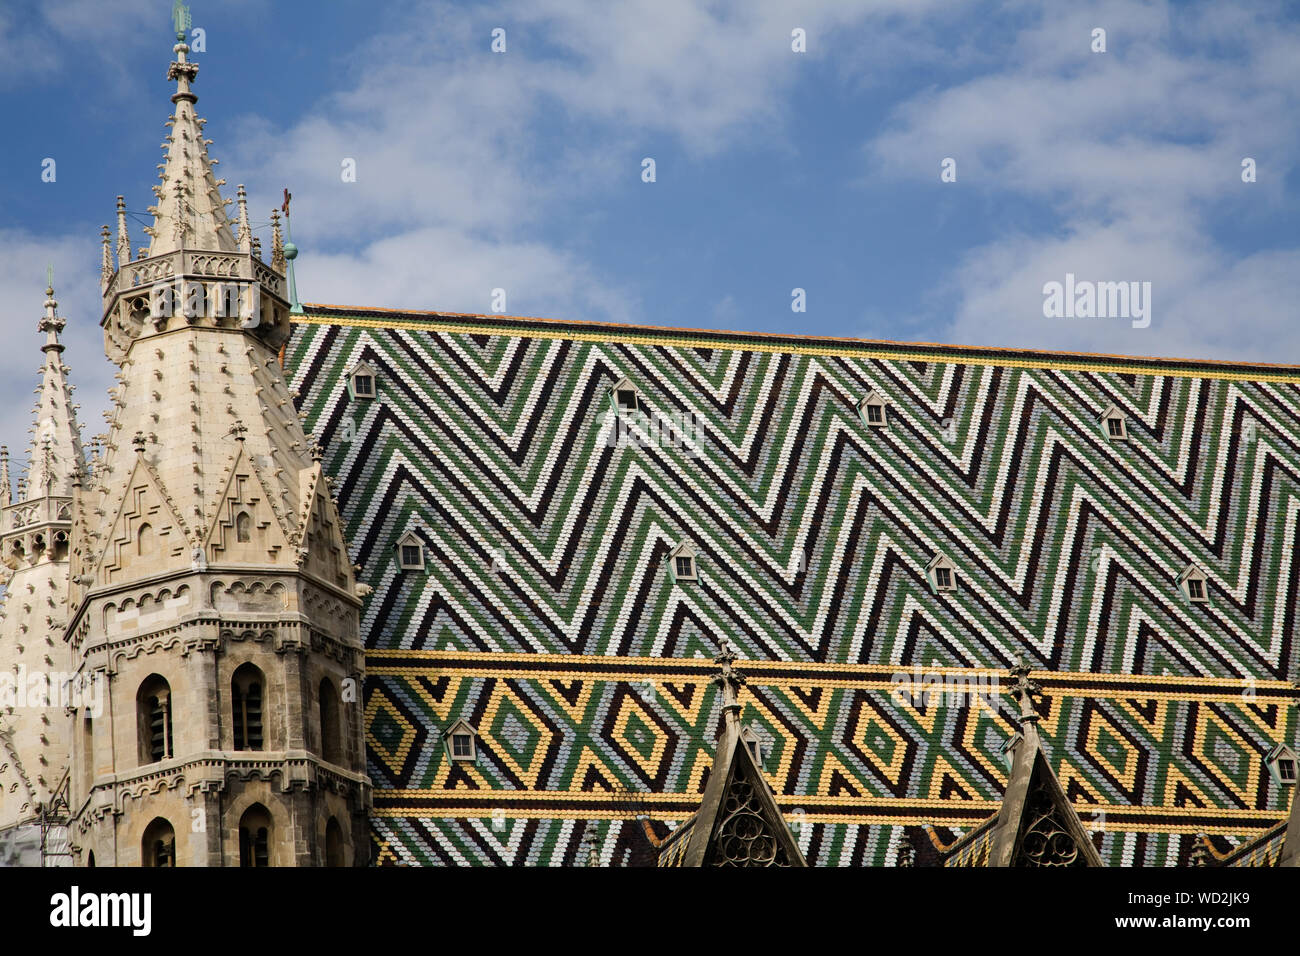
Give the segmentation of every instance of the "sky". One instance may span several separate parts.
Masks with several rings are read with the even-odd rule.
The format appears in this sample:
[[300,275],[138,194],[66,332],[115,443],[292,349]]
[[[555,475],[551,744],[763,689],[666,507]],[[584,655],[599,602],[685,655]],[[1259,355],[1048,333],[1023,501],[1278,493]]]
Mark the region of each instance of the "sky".
[[[983,3],[957,0],[532,0],[464,3],[415,0],[193,0],[195,91],[227,197],[246,183],[256,232],[269,249],[269,212],[291,188],[299,297],[306,302],[487,313],[499,288],[508,314],[672,326],[1284,363],[1300,363],[1300,4],[1159,2]],[[126,196],[134,247],[141,245],[170,104],[171,0],[0,0],[0,195],[5,213],[0,222],[0,438],[16,452],[27,445],[47,265],[52,265],[85,437],[101,432],[111,375],[99,328],[99,226],[114,223],[115,196]],[[1045,287],[1076,281],[1137,283],[1149,296],[1147,317],[1045,315]]]

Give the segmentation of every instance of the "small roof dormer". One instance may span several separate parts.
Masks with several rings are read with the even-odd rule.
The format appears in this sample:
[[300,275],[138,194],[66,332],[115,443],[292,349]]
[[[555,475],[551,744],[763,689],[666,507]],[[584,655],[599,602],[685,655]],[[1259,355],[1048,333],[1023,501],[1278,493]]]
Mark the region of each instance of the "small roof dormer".
[[472,725],[462,718],[455,721],[443,734],[448,754],[453,761],[462,762],[475,762],[477,758],[477,731]]
[[1177,576],[1176,580],[1185,597],[1193,603],[1208,603],[1208,578],[1204,571],[1194,564],[1190,564]]
[[625,376],[619,379],[609,390],[609,395],[611,403],[615,412],[636,412],[643,411],[643,404],[639,389],[632,383],[630,379]]
[[881,428],[888,426],[888,401],[873,389],[866,393],[858,402],[856,407],[864,423],[870,427]]
[[669,552],[667,558],[671,575],[676,582],[688,581],[693,582],[698,580],[698,551],[690,540],[684,540]]
[[1269,750],[1265,758],[1265,763],[1273,779],[1282,786],[1295,787],[1297,783],[1297,757],[1295,752],[1285,744],[1279,743]]
[[397,541],[397,548],[399,567],[403,570],[425,570],[425,541],[416,533],[410,530]]
[[1102,413],[1099,420],[1105,435],[1109,441],[1127,441],[1128,437],[1127,431],[1126,416],[1119,410],[1115,404],[1111,402]]
[[957,569],[955,563],[942,552],[934,556],[926,566],[926,574],[933,589],[937,591],[956,591],[956,573]]
[[347,371],[348,386],[350,395],[355,399],[374,399],[377,395],[378,370],[369,363],[363,360],[356,363]]

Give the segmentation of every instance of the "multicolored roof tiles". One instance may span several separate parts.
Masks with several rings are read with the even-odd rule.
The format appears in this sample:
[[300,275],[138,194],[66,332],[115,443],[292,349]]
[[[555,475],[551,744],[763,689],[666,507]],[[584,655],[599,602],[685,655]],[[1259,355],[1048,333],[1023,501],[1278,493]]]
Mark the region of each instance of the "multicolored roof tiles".
[[[722,638],[738,649],[748,678],[739,719],[762,741],[762,769],[809,865],[891,865],[906,827],[928,827],[948,844],[997,813],[1008,779],[1001,748],[1019,727],[1004,679],[1009,662],[1026,653],[1044,693],[1039,730],[1051,768],[1108,865],[1185,865],[1200,833],[1241,845],[1286,817],[1292,794],[1264,770],[1264,753],[1297,737],[1296,546],[1300,525],[1300,367],[978,349],[306,305],[282,358],[308,427],[322,445],[362,580],[374,589],[364,609],[370,773],[375,783],[375,856],[394,863],[572,864],[592,839],[606,865],[654,854],[642,816],[660,841],[700,806],[722,723],[712,661]],[[441,733],[461,717],[478,729],[476,761],[452,761]],[[348,371],[363,360],[376,374],[374,398],[354,395]],[[423,544],[423,569],[402,568],[396,542],[413,533]],[[857,404],[871,390],[887,402],[884,426],[868,425]],[[1205,601],[1196,600],[1180,575],[1191,565],[1205,573]],[[1117,441],[1099,419],[1112,404],[1124,417],[1126,436]],[[665,559],[690,541],[693,578]],[[952,562],[951,590],[935,579],[936,554]],[[609,393],[621,378],[635,387],[631,406]]]

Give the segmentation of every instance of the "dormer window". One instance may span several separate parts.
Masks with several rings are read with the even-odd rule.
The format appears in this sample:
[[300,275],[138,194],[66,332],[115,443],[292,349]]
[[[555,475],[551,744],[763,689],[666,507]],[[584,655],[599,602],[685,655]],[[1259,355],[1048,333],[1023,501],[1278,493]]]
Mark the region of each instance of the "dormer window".
[[424,570],[425,566],[424,551],[424,542],[415,532],[409,532],[398,541],[398,554],[399,566],[404,570]]
[[956,566],[946,555],[938,554],[926,565],[926,572],[932,586],[937,591],[956,591]]
[[1277,744],[1268,753],[1265,758],[1266,766],[1276,782],[1284,786],[1295,786],[1297,782],[1297,757],[1294,751],[1284,744]]
[[477,730],[464,719],[459,719],[446,731],[444,735],[449,755],[453,761],[462,762],[475,762],[477,755]]
[[698,580],[697,552],[692,544],[688,541],[684,541],[669,552],[668,559],[673,579],[678,582]]
[[857,408],[865,424],[871,427],[884,427],[888,426],[887,402],[873,390],[867,393],[858,403]]
[[1009,771],[1013,769],[1016,749],[1023,739],[1021,733],[1017,731],[1001,745],[1001,753]]
[[1178,576],[1177,580],[1186,598],[1194,603],[1208,603],[1208,579],[1205,573],[1194,565],[1190,565]]
[[1101,421],[1106,437],[1111,441],[1126,441],[1128,437],[1125,417],[1114,404],[1110,404],[1102,414]]
[[610,397],[615,411],[620,413],[627,412],[637,412],[642,411],[642,405],[638,390],[627,377],[618,380],[610,390]]
[[352,397],[358,399],[374,399],[377,394],[377,370],[367,362],[359,362],[349,370],[349,386]]
[[751,728],[747,727],[741,731],[741,742],[749,752],[756,766],[762,767],[764,754],[763,743],[754,731]]

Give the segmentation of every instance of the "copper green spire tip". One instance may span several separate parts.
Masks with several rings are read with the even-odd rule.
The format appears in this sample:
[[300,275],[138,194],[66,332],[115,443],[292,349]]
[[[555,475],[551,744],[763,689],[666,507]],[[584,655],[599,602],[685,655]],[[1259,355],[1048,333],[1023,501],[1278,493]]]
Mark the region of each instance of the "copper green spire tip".
[[303,309],[297,295],[294,262],[298,253],[298,249],[292,241],[290,223],[290,204],[292,197],[291,192],[285,187],[284,192],[284,200],[281,208],[284,214],[286,241],[283,248],[283,256],[287,263],[289,294],[291,305],[290,314],[303,314]]
[[177,42],[184,42],[187,36],[187,32],[192,24],[192,19],[188,6],[181,0],[174,0],[172,18],[176,33]]

